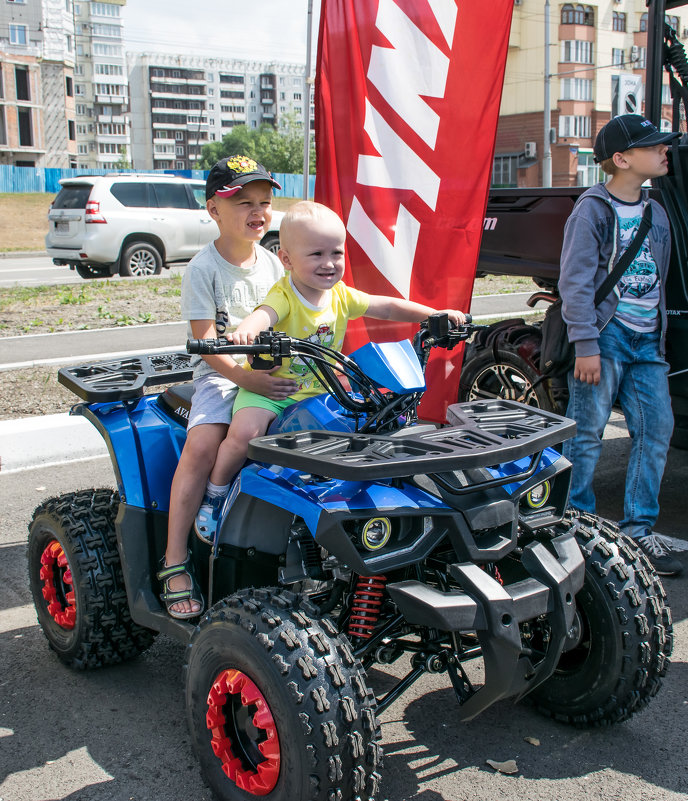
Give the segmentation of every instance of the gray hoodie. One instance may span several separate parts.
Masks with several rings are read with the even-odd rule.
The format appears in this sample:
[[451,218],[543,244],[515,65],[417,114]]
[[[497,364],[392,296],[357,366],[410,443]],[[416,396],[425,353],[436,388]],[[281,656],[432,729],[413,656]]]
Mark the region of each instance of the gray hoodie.
[[[618,301],[617,295],[612,291],[595,309],[594,302],[595,293],[622,254],[617,216],[612,206],[610,195],[603,184],[599,183],[588,190],[579,198],[565,226],[560,266],[559,291],[562,298],[562,317],[567,324],[569,340],[574,343],[577,358],[599,354],[598,333],[607,325],[614,315]],[[666,328],[666,309],[665,286],[669,263],[671,242],[668,218],[663,208],[655,200],[649,200],[652,205],[652,226],[648,234],[651,253],[656,263],[660,280],[660,352],[663,356]],[[644,201],[648,201],[648,192],[644,189],[641,194]]]

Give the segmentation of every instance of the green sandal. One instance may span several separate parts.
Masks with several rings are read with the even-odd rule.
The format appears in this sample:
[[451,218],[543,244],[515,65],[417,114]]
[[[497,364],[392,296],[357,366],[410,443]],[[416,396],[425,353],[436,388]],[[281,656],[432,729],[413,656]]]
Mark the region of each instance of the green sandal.
[[[164,590],[160,593],[160,597],[166,607],[168,614],[175,619],[186,619],[198,617],[203,612],[204,606],[203,596],[192,574],[188,568],[190,564],[190,553],[187,552],[187,557],[183,563],[167,567],[164,556],[162,560],[163,567],[156,575],[158,580],[164,583]],[[192,586],[186,589],[174,591],[169,588],[169,579],[182,574],[188,575]],[[172,605],[186,600],[199,603],[200,607],[198,611],[178,612],[171,609]]]

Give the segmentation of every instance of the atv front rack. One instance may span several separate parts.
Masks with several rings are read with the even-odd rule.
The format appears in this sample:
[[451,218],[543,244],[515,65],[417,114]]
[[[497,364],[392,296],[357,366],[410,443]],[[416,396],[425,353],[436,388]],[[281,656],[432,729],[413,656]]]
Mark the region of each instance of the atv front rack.
[[165,354],[136,356],[130,358],[96,362],[91,364],[61,368],[58,372],[58,382],[87,402],[109,402],[134,399],[142,397],[145,388],[162,384],[184,382],[192,379],[192,370],[190,364],[191,356],[183,351]]
[[406,477],[417,474],[437,474],[492,466],[532,456],[531,467],[521,474],[508,477],[508,481],[521,480],[536,467],[542,449],[559,444],[575,434],[575,424],[572,420],[514,401],[496,399],[451,405],[448,410],[448,420],[453,426],[429,431],[424,426],[415,436],[412,428],[402,430],[403,435],[375,435],[324,431],[320,430],[289,433],[260,437],[250,441],[248,452],[249,458],[259,462],[287,467],[308,473],[348,481],[356,481]]

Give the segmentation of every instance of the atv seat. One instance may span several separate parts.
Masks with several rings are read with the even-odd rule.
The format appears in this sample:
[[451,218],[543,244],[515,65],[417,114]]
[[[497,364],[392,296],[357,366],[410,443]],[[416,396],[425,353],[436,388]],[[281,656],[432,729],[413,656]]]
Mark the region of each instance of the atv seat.
[[186,427],[189,417],[192,397],[194,392],[193,382],[188,382],[171,386],[160,394],[158,401],[161,407],[174,419]]

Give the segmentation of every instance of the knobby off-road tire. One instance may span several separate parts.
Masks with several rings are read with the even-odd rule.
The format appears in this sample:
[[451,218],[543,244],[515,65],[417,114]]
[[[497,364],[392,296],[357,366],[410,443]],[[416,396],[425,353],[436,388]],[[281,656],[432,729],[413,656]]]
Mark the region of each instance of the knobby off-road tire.
[[187,649],[186,680],[187,717],[195,751],[205,779],[221,801],[245,801],[259,797],[272,801],[379,800],[380,733],[375,714],[375,698],[366,685],[364,670],[348,644],[328,618],[318,619],[317,610],[300,596],[276,589],[242,590],[214,606],[201,620]]
[[615,527],[604,523],[594,515],[571,514],[572,530],[585,557],[585,582],[576,599],[581,631],[578,644],[563,653],[554,674],[526,697],[541,711],[561,721],[580,726],[600,726],[624,721],[646,706],[659,689],[668,666],[673,643],[670,609],[665,604],[666,594],[659,578],[643,553]]
[[35,510],[29,529],[28,550],[28,565],[30,585],[40,625],[51,647],[66,665],[80,669],[91,669],[131,659],[149,647],[155,637],[154,633],[135,624],[130,616],[115,535],[114,524],[119,502],[118,494],[109,489],[92,489],[63,495],[46,501]]

